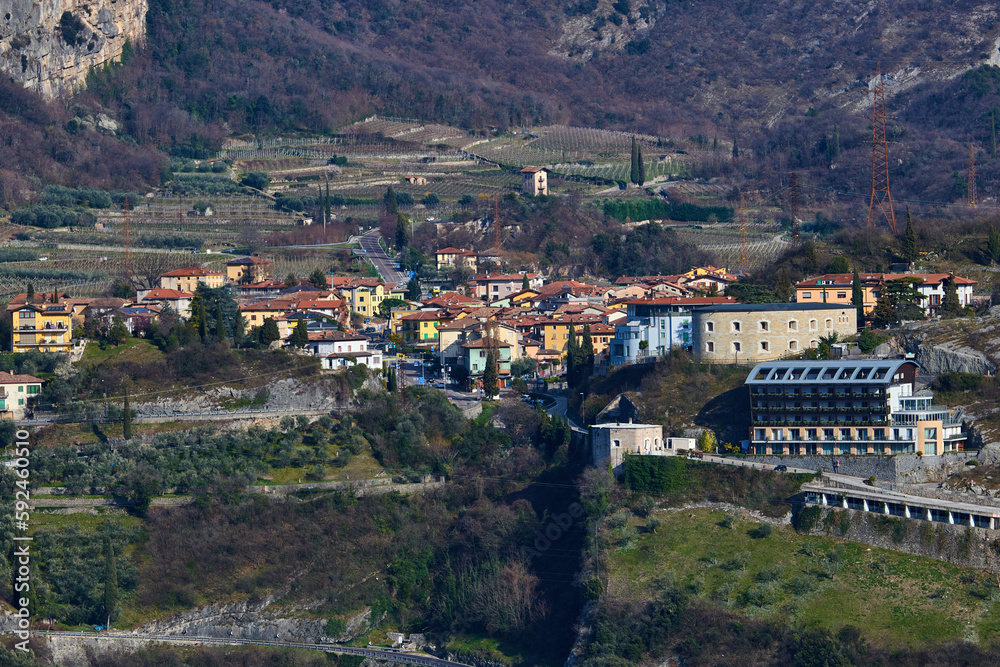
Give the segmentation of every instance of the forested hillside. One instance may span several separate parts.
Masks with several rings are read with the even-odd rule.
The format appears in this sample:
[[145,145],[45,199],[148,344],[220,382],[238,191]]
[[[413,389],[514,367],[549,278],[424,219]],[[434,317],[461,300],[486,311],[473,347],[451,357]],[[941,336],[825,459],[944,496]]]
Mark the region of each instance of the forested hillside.
[[[18,204],[42,182],[99,184],[116,188],[158,183],[165,165],[148,148],[188,157],[208,156],[230,135],[272,136],[290,132],[333,132],[345,122],[374,113],[448,123],[473,132],[560,123],[645,132],[690,148],[715,147],[714,157],[691,159],[695,176],[729,176],[771,189],[785,188],[790,170],[803,171],[803,202],[830,197],[863,200],[870,166],[870,105],[867,86],[879,62],[888,76],[896,197],[941,204],[961,199],[967,186],[955,174],[966,167],[970,139],[992,158],[978,168],[982,193],[995,181],[992,110],[1000,108],[995,69],[979,66],[997,60],[997,8],[980,0],[945,3],[897,0],[872,7],[857,0],[829,5],[691,0],[484,0],[457,2],[398,0],[345,0],[337,2],[152,0],[147,18],[148,35],[123,64],[90,74],[87,89],[66,102],[47,105],[26,94],[5,91],[0,109],[6,119],[0,141],[7,149],[0,161],[0,204]],[[124,145],[76,121],[102,112],[121,122]]]

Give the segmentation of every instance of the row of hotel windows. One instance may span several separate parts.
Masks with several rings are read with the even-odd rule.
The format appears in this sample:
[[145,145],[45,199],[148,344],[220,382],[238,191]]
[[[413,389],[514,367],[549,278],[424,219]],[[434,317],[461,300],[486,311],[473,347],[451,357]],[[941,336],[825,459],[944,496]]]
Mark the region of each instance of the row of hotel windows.
[[[798,331],[798,320],[788,320],[787,325],[787,331]],[[742,332],[742,323],[739,321],[734,321],[730,323],[732,332]],[[770,323],[765,321],[758,322],[759,331],[770,331]],[[818,330],[818,321],[814,319],[808,321],[809,330],[813,331]],[[709,321],[704,324],[707,332],[715,332],[715,322]],[[833,329],[833,318],[827,318],[824,323],[826,329]],[[846,316],[838,316],[838,323],[845,323],[850,319]]]
[[[805,431],[805,441],[825,440],[858,441],[868,441],[869,429],[865,428],[856,429],[856,436],[852,436],[851,428],[840,428],[838,438],[834,428],[822,428],[822,438],[818,437],[819,429],[788,429],[788,437],[784,436],[784,429],[770,429],[770,437],[768,437],[768,429],[758,428],[754,430],[754,440],[759,441],[769,440],[774,441],[790,440],[795,441],[802,440],[801,434]],[[909,441],[914,440],[916,428],[891,428],[891,440],[900,440]],[[886,428],[874,428],[871,440],[880,441],[886,440]],[[934,427],[926,427],[924,431],[924,440],[936,440],[938,429]]]
[[[737,341],[731,343],[731,351],[734,353],[743,353],[742,343]],[[768,341],[759,341],[759,352],[771,352],[770,345]],[[794,352],[799,350],[799,342],[794,340],[788,342],[788,351]],[[711,353],[716,351],[715,343],[710,341],[705,343],[705,351]],[[815,347],[819,344],[817,340],[811,340],[809,344],[810,348]]]

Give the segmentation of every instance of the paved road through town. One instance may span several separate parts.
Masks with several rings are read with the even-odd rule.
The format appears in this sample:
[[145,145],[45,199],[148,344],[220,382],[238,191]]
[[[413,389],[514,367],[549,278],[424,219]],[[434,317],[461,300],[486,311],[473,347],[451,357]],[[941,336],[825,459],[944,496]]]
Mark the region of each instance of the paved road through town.
[[373,264],[386,284],[391,285],[405,284],[409,279],[409,275],[396,269],[396,261],[388,257],[379,242],[380,238],[380,231],[376,228],[356,238],[361,246],[362,252]]

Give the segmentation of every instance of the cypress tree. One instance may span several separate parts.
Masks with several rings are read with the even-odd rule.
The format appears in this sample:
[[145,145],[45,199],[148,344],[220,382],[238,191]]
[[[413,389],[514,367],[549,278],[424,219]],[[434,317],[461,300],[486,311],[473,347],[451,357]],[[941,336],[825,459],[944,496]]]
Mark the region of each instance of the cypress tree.
[[123,406],[123,438],[129,441],[132,437],[132,420],[128,388],[126,386],[125,390]]
[[1000,232],[991,224],[989,228],[989,235],[987,249],[988,254],[993,262],[997,262],[1000,261]]
[[857,308],[857,321],[859,328],[863,327],[864,317],[864,303],[863,292],[858,270],[855,268],[853,273],[852,288],[852,304]]
[[406,226],[409,222],[405,216],[401,214],[397,214],[395,242],[397,252],[400,251],[407,246],[408,240],[406,230]]
[[582,342],[580,349],[580,355],[582,363],[581,375],[580,379],[584,380],[590,377],[593,373],[593,368],[595,360],[595,354],[592,336],[589,324],[584,324]]
[[216,337],[219,342],[223,342],[226,338],[226,329],[221,306],[217,308],[216,325],[215,323],[216,332]]
[[29,283],[26,290],[26,295],[28,303],[31,303],[35,295],[35,290],[33,284]]
[[909,208],[907,205],[907,223],[902,246],[902,258],[908,263],[916,260],[918,256],[918,250],[917,239]]
[[635,136],[632,137],[631,152],[630,183],[634,184],[638,184],[639,166],[638,148]]
[[486,366],[484,370],[483,381],[484,395],[488,400],[499,393],[498,388],[498,381],[499,377],[497,356],[494,350],[490,349],[487,354],[486,362]]
[[397,215],[398,211],[398,206],[396,194],[391,186],[389,186],[383,198],[383,205],[387,213],[393,215]]
[[389,367],[387,377],[387,391],[390,393],[395,393],[398,387],[398,383],[396,373],[394,368]]
[[574,323],[570,322],[568,325],[568,338],[566,351],[567,367],[567,381],[570,386],[575,386],[577,379],[579,355],[579,348],[576,336]]
[[234,323],[234,337],[233,335],[234,345],[238,348],[244,344],[245,324],[242,316],[238,313]]
[[196,312],[198,323],[198,329],[199,335],[204,341],[207,331],[207,322],[206,324],[207,315],[204,303],[199,299],[196,308]]
[[645,179],[645,173],[644,162],[642,153],[641,149],[641,145],[637,145],[637,166],[638,164],[637,173],[637,185],[641,186],[644,185]]
[[832,157],[834,163],[839,159],[840,150],[839,127],[836,123],[834,126],[832,141]]
[[530,284],[527,272],[525,272],[523,276],[522,285],[522,290],[525,290],[530,289]]
[[119,601],[117,570],[117,565],[112,544],[109,536],[106,536],[104,541],[105,561],[105,570],[103,604],[104,610],[110,627],[110,620],[116,615]]
[[735,158],[733,159],[739,158],[739,152],[737,140],[735,135],[733,139],[732,158]]
[[325,203],[324,209],[325,215],[325,221],[332,221],[332,214],[330,194],[329,182],[327,178],[326,182]]

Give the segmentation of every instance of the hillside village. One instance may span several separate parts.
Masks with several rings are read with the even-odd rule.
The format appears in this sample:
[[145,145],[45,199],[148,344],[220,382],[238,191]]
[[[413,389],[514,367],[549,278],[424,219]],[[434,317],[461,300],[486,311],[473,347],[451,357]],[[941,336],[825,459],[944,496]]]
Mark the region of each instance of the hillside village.
[[1000,176],[1000,10],[990,2],[776,3],[610,0],[246,2],[242,0],[118,0],[105,4],[8,0],[0,18],[0,620],[0,667],[732,667],[985,667],[1000,664]]

